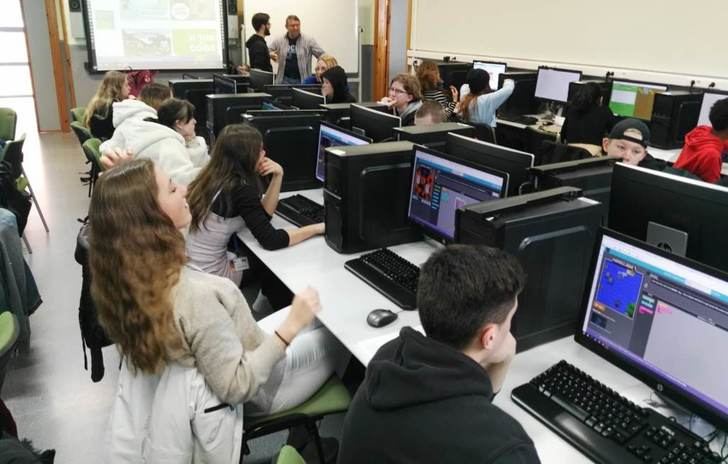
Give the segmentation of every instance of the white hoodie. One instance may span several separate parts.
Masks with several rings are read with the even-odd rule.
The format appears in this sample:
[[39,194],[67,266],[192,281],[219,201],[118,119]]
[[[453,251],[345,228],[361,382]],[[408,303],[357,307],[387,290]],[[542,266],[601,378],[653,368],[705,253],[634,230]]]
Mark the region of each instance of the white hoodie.
[[156,111],[141,101],[128,99],[121,102],[115,102],[113,108],[113,122],[115,129],[113,136],[99,147],[102,154],[109,153],[115,148],[129,150],[134,158],[149,158],[176,183],[186,186],[195,178],[200,170],[208,162],[207,146],[203,138],[199,136],[188,142],[177,132],[159,123],[143,119],[157,117]]

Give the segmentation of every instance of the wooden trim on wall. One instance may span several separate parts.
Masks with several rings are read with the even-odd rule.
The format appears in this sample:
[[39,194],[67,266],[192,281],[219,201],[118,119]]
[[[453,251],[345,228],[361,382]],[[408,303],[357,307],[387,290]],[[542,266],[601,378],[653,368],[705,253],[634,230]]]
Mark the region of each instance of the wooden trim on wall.
[[372,86],[372,95],[374,100],[378,100],[387,95],[388,77],[389,36],[390,14],[390,0],[376,0],[375,8],[376,12],[374,38],[374,76]]
[[65,83],[62,70],[63,68],[63,63],[61,55],[61,39],[59,33],[59,28],[57,21],[56,0],[44,0],[48,27],[52,64],[60,125],[63,132],[70,132],[70,123],[69,108],[66,95]]
[[412,21],[412,16],[413,4],[412,0],[408,0],[407,26],[407,34],[406,47],[408,52],[411,48],[411,43]]
[[77,106],[73,76],[73,72],[71,58],[71,53],[69,45],[69,40],[70,36],[67,24],[67,20],[65,10],[61,4],[62,0],[56,0],[59,8],[59,17],[62,25],[62,29],[63,36],[62,40],[63,52],[63,70],[64,80],[67,88],[68,102],[69,110]]

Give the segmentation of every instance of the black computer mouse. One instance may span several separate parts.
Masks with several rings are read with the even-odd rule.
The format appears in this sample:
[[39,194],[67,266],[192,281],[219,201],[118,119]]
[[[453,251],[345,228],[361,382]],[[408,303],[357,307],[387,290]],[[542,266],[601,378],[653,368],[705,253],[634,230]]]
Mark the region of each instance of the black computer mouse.
[[374,309],[368,314],[367,319],[367,323],[372,327],[378,328],[383,327],[389,324],[397,319],[398,315],[390,310],[386,309]]

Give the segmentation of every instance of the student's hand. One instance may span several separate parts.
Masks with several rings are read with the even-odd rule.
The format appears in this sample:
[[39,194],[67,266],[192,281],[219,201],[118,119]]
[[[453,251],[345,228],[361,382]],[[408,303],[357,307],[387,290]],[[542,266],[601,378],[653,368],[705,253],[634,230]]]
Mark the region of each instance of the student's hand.
[[131,100],[136,100],[137,98],[137,97],[131,94],[129,94],[127,98]]
[[277,176],[283,176],[283,170],[282,166],[274,161],[267,157],[263,157],[259,163],[257,168],[259,175],[264,176],[270,175]]
[[288,315],[277,331],[289,344],[297,334],[312,322],[316,314],[320,311],[321,307],[318,292],[310,287],[309,287],[295,295]]
[[513,359],[516,353],[516,348],[517,342],[510,331],[502,344],[496,352],[494,352],[492,356],[489,360],[489,364],[501,364],[506,361],[509,361]]
[[100,159],[100,161],[105,170],[111,169],[113,167],[125,162],[133,160],[133,156],[132,151],[118,148],[113,148],[111,152],[105,153]]
[[238,65],[236,69],[238,73],[239,74],[244,75],[248,74],[249,70],[249,66],[247,65]]
[[387,105],[387,106],[391,108],[394,103],[394,100],[389,98],[387,95],[380,100],[379,99],[378,103]]
[[459,93],[456,87],[451,85],[449,88],[452,96],[452,101],[457,102],[459,101]]
[[271,60],[277,62],[278,60],[278,56],[277,52],[273,51],[270,51],[269,55]]

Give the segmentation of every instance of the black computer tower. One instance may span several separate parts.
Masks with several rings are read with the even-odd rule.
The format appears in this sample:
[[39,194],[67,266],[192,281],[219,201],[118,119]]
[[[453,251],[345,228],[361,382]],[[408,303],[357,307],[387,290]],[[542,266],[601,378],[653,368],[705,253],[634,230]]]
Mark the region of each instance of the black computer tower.
[[569,104],[573,101],[580,87],[586,83],[593,82],[599,85],[601,91],[602,97],[602,106],[606,106],[608,105],[611,92],[611,82],[603,80],[582,80],[580,81],[574,81],[569,83],[568,97],[567,98]]
[[207,106],[207,128],[210,135],[211,143],[214,143],[214,139],[226,124],[227,116],[227,111],[229,107],[240,107],[241,112],[247,109],[261,108],[263,101],[271,101],[271,95],[266,93],[243,93],[241,94],[210,94],[206,96]]
[[533,71],[515,71],[503,73],[499,75],[499,88],[502,88],[505,81],[509,79],[514,81],[515,85],[513,93],[498,110],[498,115],[511,116],[516,116],[536,113],[538,109],[538,102],[535,97],[535,93],[537,78],[537,72]]
[[339,253],[352,253],[419,240],[423,237],[418,227],[408,221],[408,210],[413,158],[413,142],[399,141],[357,146],[328,147],[325,152],[325,169],[326,173],[324,187],[325,219],[326,229],[325,238],[328,245]]
[[654,99],[651,127],[651,145],[659,148],[668,149],[683,147],[685,135],[697,125],[703,97],[702,93],[695,93],[687,91],[656,92]]
[[411,141],[415,143],[429,146],[433,148],[443,148],[446,146],[447,134],[452,132],[467,137],[476,137],[476,129],[472,126],[461,123],[444,122],[442,123],[420,126],[409,126],[394,128],[395,137],[399,140],[404,140]]
[[451,85],[457,88],[459,92],[461,86],[466,82],[466,77],[468,73],[472,68],[473,64],[468,62],[446,61],[436,61],[443,84],[445,89],[448,89]]
[[519,298],[518,308],[512,321],[511,330],[517,341],[518,350],[523,351],[554,340],[574,334],[579,315],[589,267],[592,258],[597,232],[601,224],[600,204],[579,197],[579,189],[565,187],[557,189],[466,206],[456,212],[456,230],[459,243],[485,245],[502,249],[516,256],[527,274],[527,282]]

